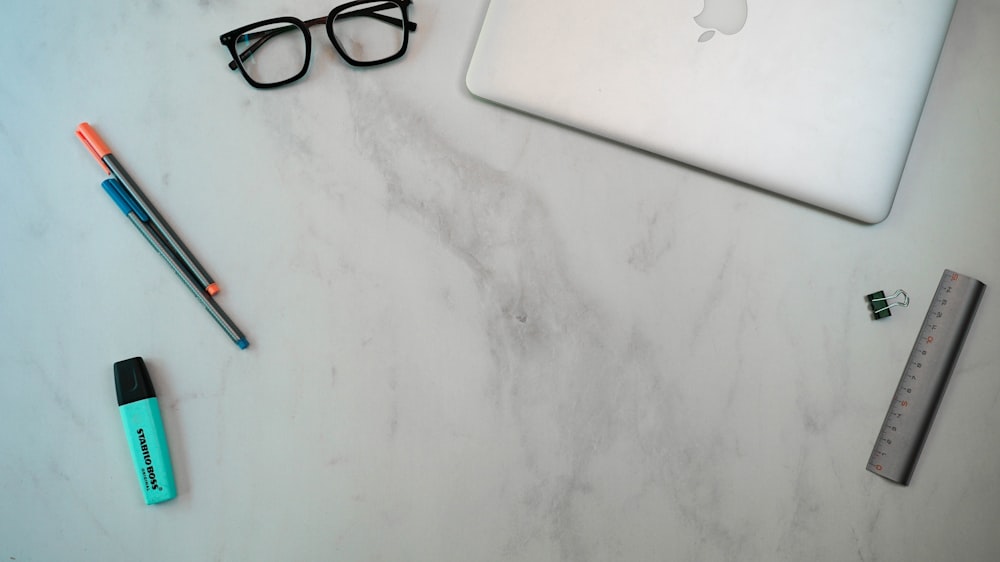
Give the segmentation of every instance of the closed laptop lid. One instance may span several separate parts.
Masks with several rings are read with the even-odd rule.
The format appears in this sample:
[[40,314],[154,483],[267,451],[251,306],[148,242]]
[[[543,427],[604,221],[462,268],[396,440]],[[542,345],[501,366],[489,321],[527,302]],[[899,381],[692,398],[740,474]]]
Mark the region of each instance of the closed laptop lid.
[[955,0],[916,0],[906,3],[882,0],[635,0],[626,3],[591,0],[492,0],[467,75],[467,87],[477,96],[677,160],[872,224],[888,216],[951,17]]

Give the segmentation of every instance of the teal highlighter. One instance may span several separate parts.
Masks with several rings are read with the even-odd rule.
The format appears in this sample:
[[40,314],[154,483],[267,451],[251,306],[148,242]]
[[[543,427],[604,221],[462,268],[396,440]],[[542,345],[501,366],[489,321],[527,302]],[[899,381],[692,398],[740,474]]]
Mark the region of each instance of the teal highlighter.
[[133,463],[146,505],[164,502],[177,496],[169,451],[156,395],[147,369],[140,356],[114,363],[114,373],[120,412]]

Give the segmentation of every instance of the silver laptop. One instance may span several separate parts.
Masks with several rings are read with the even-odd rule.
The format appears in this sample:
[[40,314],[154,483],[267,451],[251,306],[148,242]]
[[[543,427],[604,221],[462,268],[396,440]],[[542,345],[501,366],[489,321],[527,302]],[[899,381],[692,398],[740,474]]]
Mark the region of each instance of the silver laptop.
[[888,216],[951,18],[956,0],[574,0],[491,0],[467,76],[468,89],[482,98],[624,143],[869,223],[879,222]]

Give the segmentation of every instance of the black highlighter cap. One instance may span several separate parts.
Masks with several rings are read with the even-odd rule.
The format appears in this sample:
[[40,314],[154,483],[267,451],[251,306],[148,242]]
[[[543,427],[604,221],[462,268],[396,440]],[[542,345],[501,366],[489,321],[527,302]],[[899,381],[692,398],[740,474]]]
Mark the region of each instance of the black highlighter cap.
[[141,357],[135,357],[114,363],[115,381],[119,406],[155,397],[155,392],[149,374]]

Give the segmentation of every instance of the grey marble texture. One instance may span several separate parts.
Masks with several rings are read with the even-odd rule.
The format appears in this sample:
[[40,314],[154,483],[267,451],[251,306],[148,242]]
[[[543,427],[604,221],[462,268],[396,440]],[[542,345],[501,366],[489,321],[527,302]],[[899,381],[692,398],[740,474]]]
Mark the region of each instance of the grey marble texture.
[[[997,560],[1000,552],[1000,305],[992,292],[1000,282],[1000,103],[1000,10],[992,0],[960,1],[891,216],[880,225],[862,225],[634,150],[478,101],[464,89],[464,74],[487,3],[417,0],[410,13],[419,26],[404,60],[365,71],[344,65],[316,31],[312,67],[304,81],[276,91],[256,91],[228,69],[220,32],[276,15],[319,16],[333,4],[242,1],[39,3],[16,0],[0,7],[0,461],[0,560],[348,560],[352,561]],[[938,277],[948,267],[990,285],[910,487],[897,486],[868,473],[864,466]],[[100,190],[103,174],[72,134],[80,121],[90,121],[223,288],[217,299],[252,342],[245,352],[234,347]],[[112,363],[143,355],[157,385],[177,477],[179,498],[156,507],[142,505],[115,403]],[[864,294],[906,288],[912,305],[881,322],[869,320]]]

